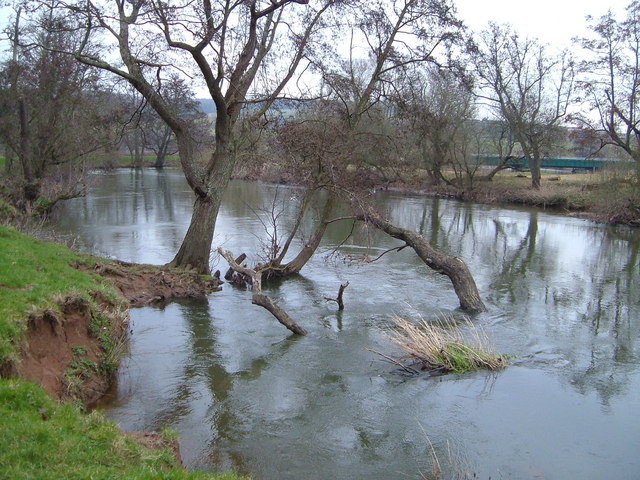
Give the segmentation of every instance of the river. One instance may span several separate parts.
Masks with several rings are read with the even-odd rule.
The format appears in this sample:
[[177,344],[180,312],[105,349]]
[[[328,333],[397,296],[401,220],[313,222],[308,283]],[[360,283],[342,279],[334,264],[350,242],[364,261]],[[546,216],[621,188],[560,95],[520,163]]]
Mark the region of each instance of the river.
[[[458,376],[402,377],[372,351],[399,354],[387,337],[392,317],[436,319],[448,315],[462,317],[449,280],[430,271],[409,249],[387,254],[373,264],[359,261],[363,255],[374,257],[399,243],[375,231],[358,228],[348,240],[349,222],[332,223],[321,248],[299,277],[264,289],[309,333],[306,337],[292,336],[265,311],[250,304],[250,292],[227,285],[206,299],[131,310],[130,354],[119,368],[116,386],[100,408],[125,430],[145,430],[169,427],[178,431],[184,462],[190,468],[239,471],[257,480],[414,479],[428,472],[433,448],[448,479],[460,471],[481,479],[640,479],[640,232],[527,209],[502,208],[384,192],[375,198],[394,223],[420,231],[437,248],[467,260],[489,311],[470,319],[485,330],[497,351],[511,356],[509,367],[499,373],[477,372]],[[169,262],[179,246],[191,217],[192,195],[179,171],[123,171],[93,174],[89,195],[67,202],[55,213],[58,231],[75,237],[90,252],[127,261],[157,264]],[[284,226],[300,193],[296,188],[232,181],[219,215],[213,245],[256,258],[265,232],[260,213],[283,210]],[[342,313],[323,297],[335,297],[340,284],[349,281]],[[227,270],[224,260],[214,258],[213,269]]]

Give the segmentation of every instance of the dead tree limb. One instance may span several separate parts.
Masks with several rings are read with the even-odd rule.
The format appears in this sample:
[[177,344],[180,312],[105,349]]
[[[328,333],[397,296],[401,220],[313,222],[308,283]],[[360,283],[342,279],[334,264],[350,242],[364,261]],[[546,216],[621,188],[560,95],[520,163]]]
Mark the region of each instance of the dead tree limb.
[[383,231],[392,237],[403,241],[412,248],[425,264],[438,273],[445,275],[450,279],[460,303],[460,307],[464,310],[470,312],[487,311],[483,303],[472,275],[463,259],[446,255],[434,249],[424,237],[416,232],[396,226],[384,218],[372,208],[362,209],[358,216],[360,220],[364,221]]
[[217,251],[229,264],[232,270],[243,275],[250,277],[252,280],[252,303],[261,306],[267,310],[283,325],[288,329],[293,332],[300,335],[307,335],[306,330],[298,325],[283,309],[278,306],[267,296],[262,293],[262,271],[258,271],[239,265],[234,259],[231,253],[218,247]]
[[[224,279],[228,281],[232,281],[233,279],[234,270],[231,266],[227,271],[224,276]],[[236,264],[240,265],[246,258],[246,255],[247,254],[243,253],[240,255],[234,260]]]
[[324,297],[326,301],[332,301],[337,303],[338,305],[338,310],[340,311],[344,310],[343,295],[345,289],[349,286],[348,280],[346,284],[342,284],[340,285],[337,297],[334,299],[335,298]]
[[391,248],[383,252],[374,259],[372,260],[368,260],[367,263],[373,263],[377,261],[385,255],[391,252],[396,251],[394,252],[399,252],[408,247],[409,247],[409,245],[405,243],[405,245],[400,246]]

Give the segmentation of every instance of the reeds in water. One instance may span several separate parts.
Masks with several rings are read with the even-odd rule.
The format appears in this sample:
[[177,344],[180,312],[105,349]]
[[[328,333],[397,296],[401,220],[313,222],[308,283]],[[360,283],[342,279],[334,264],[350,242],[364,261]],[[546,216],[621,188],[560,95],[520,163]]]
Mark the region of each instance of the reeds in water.
[[495,353],[484,330],[467,319],[460,323],[451,318],[434,322],[428,322],[422,319],[417,324],[398,317],[394,319],[395,327],[390,335],[392,341],[400,347],[405,354],[401,359],[410,361],[414,370],[417,363],[421,369],[439,373],[454,373],[458,374],[479,369],[497,370],[506,367],[506,359],[502,356]]

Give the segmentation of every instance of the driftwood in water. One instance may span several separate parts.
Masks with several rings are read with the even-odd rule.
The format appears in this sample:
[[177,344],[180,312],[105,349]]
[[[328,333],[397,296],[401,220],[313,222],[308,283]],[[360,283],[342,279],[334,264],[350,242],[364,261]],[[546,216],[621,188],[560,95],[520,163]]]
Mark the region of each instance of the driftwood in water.
[[324,297],[326,301],[332,301],[337,303],[338,304],[338,308],[340,311],[344,310],[343,295],[345,289],[349,286],[349,282],[345,283],[347,284],[341,284],[339,288],[337,297],[334,299],[335,298]]
[[231,253],[218,248],[217,251],[229,264],[232,270],[237,273],[250,278],[252,287],[252,303],[261,306],[267,310],[283,325],[288,329],[293,332],[300,335],[306,335],[306,330],[297,324],[283,309],[278,306],[267,296],[262,293],[262,271],[257,271],[238,264]]

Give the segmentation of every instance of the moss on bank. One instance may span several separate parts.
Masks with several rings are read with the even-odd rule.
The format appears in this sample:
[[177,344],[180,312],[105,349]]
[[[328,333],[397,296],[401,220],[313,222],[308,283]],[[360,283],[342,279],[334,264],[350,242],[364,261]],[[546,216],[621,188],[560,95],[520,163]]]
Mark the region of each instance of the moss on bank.
[[[126,304],[109,282],[94,272],[97,258],[74,253],[62,246],[38,241],[0,225],[0,374],[0,475],[0,479],[121,479],[198,479],[239,480],[238,476],[186,471],[179,465],[171,448],[147,449],[97,413],[84,414],[77,402],[59,404],[39,386],[12,376],[31,360],[37,361],[39,355],[21,359],[27,349],[33,347],[34,330],[48,334],[39,348],[52,350],[57,348],[49,337],[72,339],[71,333],[79,333],[89,339],[87,345],[76,342],[64,345],[67,357],[61,358],[67,388],[95,376],[107,377],[115,363],[114,356],[118,341],[111,333],[115,330],[113,321],[122,321],[122,316],[109,316],[109,307],[122,312]],[[73,326],[74,332],[62,329]],[[73,266],[86,266],[82,271]],[[66,393],[76,394],[70,387]],[[46,357],[47,369],[52,366]]]

